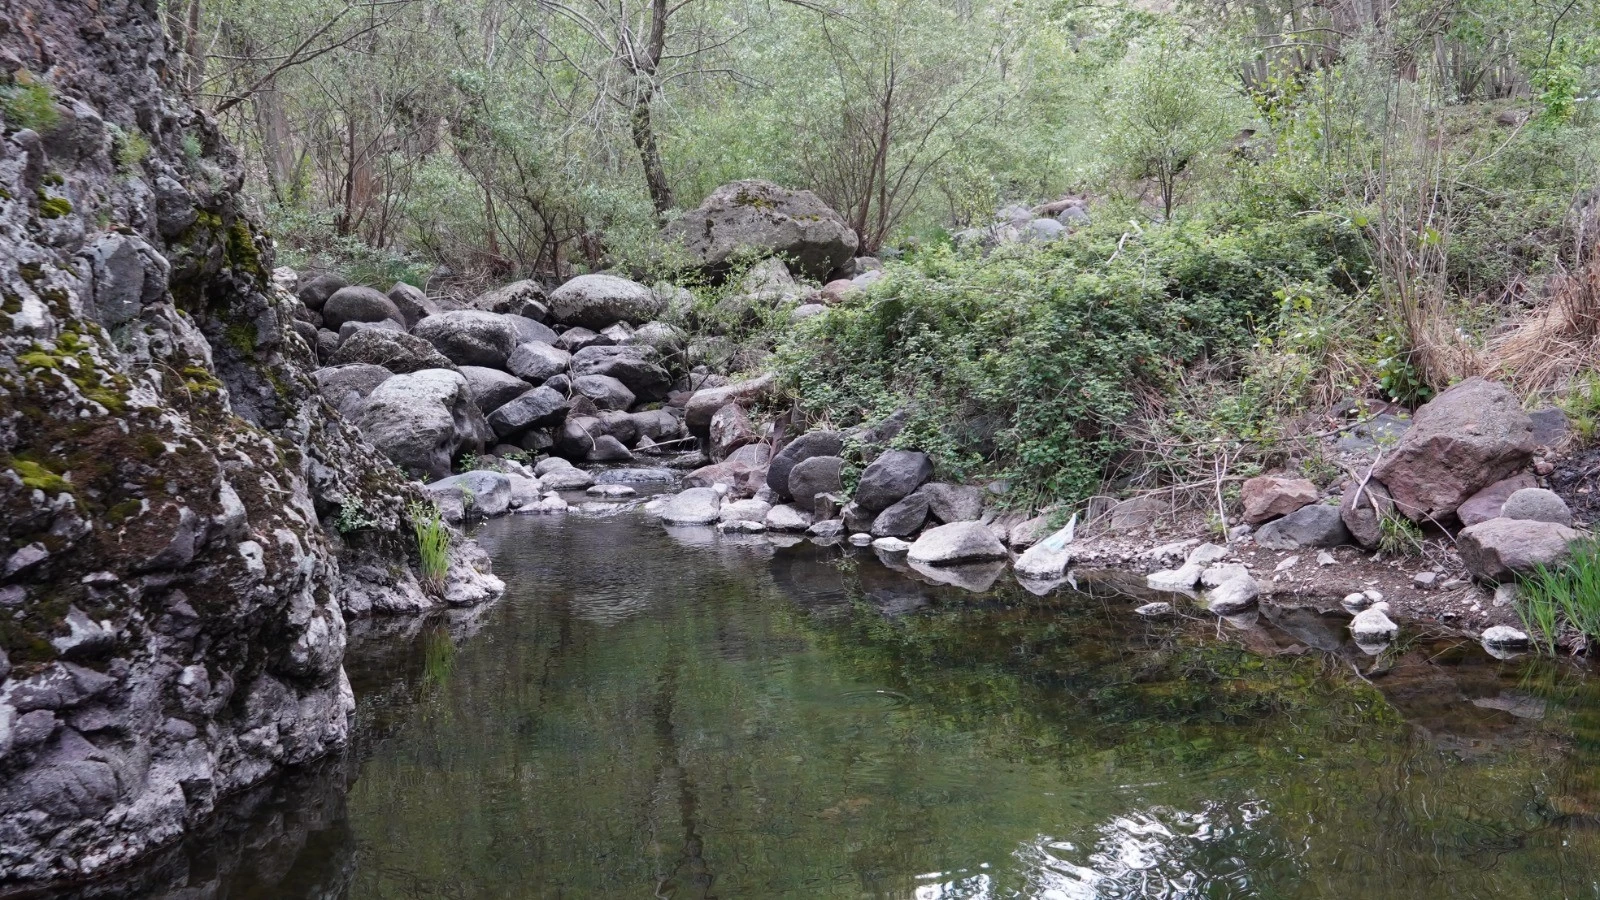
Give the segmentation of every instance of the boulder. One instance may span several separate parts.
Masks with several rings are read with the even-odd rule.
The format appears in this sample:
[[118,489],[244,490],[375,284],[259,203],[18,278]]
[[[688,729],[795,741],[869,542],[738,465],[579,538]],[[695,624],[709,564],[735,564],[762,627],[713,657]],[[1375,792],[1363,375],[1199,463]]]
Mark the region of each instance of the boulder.
[[659,354],[652,348],[645,346],[596,346],[582,349],[572,355],[571,368],[573,376],[602,375],[614,378],[624,384],[642,402],[653,402],[666,399],[670,391],[672,381],[667,371],[658,364]]
[[803,510],[812,511],[814,507],[814,499],[817,494],[843,492],[842,474],[844,462],[842,458],[835,456],[814,456],[794,464],[790,471],[787,494],[793,498],[794,505]]
[[572,358],[569,353],[547,343],[539,342],[527,342],[516,347],[505,364],[506,370],[529,384],[545,384],[549,379],[566,372],[570,367]]
[[614,345],[626,345],[631,341],[634,335],[634,329],[625,322],[618,322],[602,330],[598,333],[612,339]]
[[668,525],[709,525],[719,521],[721,512],[721,497],[715,489],[707,487],[696,487],[683,491],[672,498],[659,514],[659,518]]
[[630,462],[634,460],[632,452],[614,436],[607,434],[602,434],[595,438],[588,455],[588,460],[594,462]]
[[340,366],[360,363],[380,366],[395,374],[407,374],[420,371],[441,369],[454,370],[457,366],[426,341],[413,335],[376,329],[366,329],[354,333],[336,347],[326,359],[329,366]]
[[682,356],[687,349],[688,336],[680,329],[662,322],[649,322],[637,329],[632,336],[631,345],[648,347],[656,351],[659,359]]
[[353,421],[359,417],[366,397],[384,381],[393,376],[392,372],[379,366],[357,363],[318,369],[312,375],[323,398],[344,417]]
[[730,496],[753,496],[759,486],[757,480],[765,475],[763,470],[753,468],[745,463],[731,460],[698,468],[684,477],[683,484],[687,487],[708,487],[722,486],[729,491]]
[[1352,482],[1345,487],[1340,506],[1340,519],[1350,534],[1354,542],[1367,549],[1377,548],[1382,538],[1382,520],[1393,513],[1394,507],[1392,499],[1387,489],[1375,479],[1368,478],[1364,489],[1359,489],[1359,482]]
[[761,438],[740,403],[734,402],[725,405],[713,415],[710,427],[708,453],[715,462],[726,459],[740,448],[760,442]]
[[1557,523],[1525,519],[1496,518],[1463,529],[1457,536],[1457,549],[1469,573],[1480,580],[1498,582],[1531,573],[1539,566],[1553,566],[1567,558],[1570,544],[1579,539],[1579,533],[1569,527]]
[[1538,486],[1534,476],[1527,474],[1520,474],[1494,483],[1472,495],[1456,511],[1457,518],[1463,526],[1472,526],[1491,519],[1500,517],[1504,503],[1517,491]]
[[1321,495],[1315,484],[1306,479],[1267,475],[1251,478],[1244,482],[1241,491],[1241,501],[1243,508],[1243,520],[1248,524],[1257,525],[1288,514],[1317,501]]
[[1350,542],[1351,536],[1342,521],[1340,507],[1314,503],[1261,527],[1255,534],[1257,544],[1268,549],[1279,550],[1338,546]]
[[488,423],[498,439],[505,440],[512,439],[531,429],[550,427],[561,424],[568,412],[567,402],[563,396],[547,387],[529,388],[521,381],[524,391],[494,409],[488,417]]
[[424,318],[446,311],[439,304],[431,299],[419,288],[403,282],[396,282],[387,293],[388,298],[402,315],[404,325],[408,330]]
[[1206,592],[1207,608],[1216,615],[1223,616],[1237,615],[1255,606],[1259,593],[1259,586],[1255,579],[1246,572],[1227,579]]
[[594,274],[578,276],[567,282],[549,295],[550,317],[565,325],[599,330],[619,321],[639,325],[659,317],[665,310],[665,304],[649,287],[615,276]]
[[556,342],[556,346],[570,353],[575,353],[588,347],[597,346],[611,346],[615,343],[609,336],[601,335],[590,329],[578,327],[568,329],[562,332]]
[[765,529],[765,520],[771,509],[771,505],[761,500],[753,498],[747,498],[726,503],[722,505],[719,517],[719,522],[754,522],[761,523]]
[[916,492],[927,497],[930,513],[942,523],[977,520],[982,518],[985,498],[984,488],[973,485],[959,485],[936,482],[921,485]]
[[1070,546],[1073,536],[1074,528],[1070,525],[1038,541],[1021,554],[1014,564],[1018,578],[1045,580],[1061,578],[1072,561],[1073,554]]
[[793,505],[787,504],[781,504],[771,507],[766,516],[764,522],[767,530],[777,532],[803,532],[813,524],[813,519],[811,514]]
[[673,441],[686,435],[681,417],[668,408],[636,412],[631,414],[637,431],[641,437],[647,437],[656,442]]
[[599,375],[586,375],[572,379],[572,389],[577,393],[589,398],[599,409],[625,411],[634,404],[636,397],[622,382],[609,376]]
[[541,478],[550,473],[559,470],[567,470],[575,468],[571,462],[559,457],[548,457],[535,464],[534,469],[535,476]]
[[[853,502],[849,502],[839,509],[838,514],[846,529],[853,533],[865,533],[869,534],[877,515],[874,511],[868,510]],[[823,518],[821,505],[823,500],[813,499],[817,507],[816,513],[819,518]],[[837,495],[826,492],[821,497],[832,497]]]
[[539,322],[543,322],[548,314],[548,297],[542,285],[533,280],[521,280],[486,292],[473,299],[469,305],[476,310],[520,316]]
[[508,476],[498,472],[479,470],[448,477],[426,485],[423,489],[424,493],[445,505],[454,506],[457,502],[467,514],[488,517],[501,516],[510,510],[513,495],[512,484]]
[[569,465],[564,468],[554,469],[539,477],[543,488],[548,491],[560,491],[583,490],[593,485],[596,481],[591,474],[581,469]]
[[340,289],[329,297],[321,312],[324,320],[324,327],[337,332],[345,322],[369,322],[392,321],[404,328],[406,321],[402,313],[386,295],[374,289],[361,286],[349,286]]
[[504,318],[512,326],[516,333],[518,343],[539,342],[553,345],[560,339],[556,332],[536,320],[527,317],[511,314],[505,314]]
[[680,241],[706,270],[724,274],[735,257],[744,255],[783,256],[798,275],[821,282],[829,273],[854,257],[858,244],[857,236],[840,216],[809,191],[790,191],[769,182],[752,180],[735,182],[719,187],[697,208],[669,225],[662,234],[670,240]]
[[1453,515],[1464,502],[1481,489],[1526,467],[1535,448],[1531,422],[1513,393],[1501,385],[1475,376],[1455,385],[1416,411],[1413,426],[1378,463],[1373,474],[1388,487],[1400,512],[1418,523]]
[[1004,546],[989,529],[977,522],[957,522],[928,529],[913,543],[908,553],[908,561],[934,566],[942,566],[1008,559],[1008,554]]
[[320,312],[330,297],[339,290],[347,286],[349,282],[335,274],[322,274],[305,281],[298,290],[297,297],[312,312]]
[[396,333],[402,333],[406,330],[397,322],[387,319],[375,322],[355,321],[347,321],[339,327],[338,332],[339,341],[341,345],[357,332],[362,330],[371,329],[385,330]]
[[1356,614],[1350,624],[1351,635],[1357,644],[1364,647],[1383,646],[1394,641],[1400,629],[1387,615],[1390,606],[1384,602],[1378,602]]
[[711,419],[715,412],[727,403],[736,401],[748,407],[770,398],[774,392],[776,385],[775,376],[769,372],[755,379],[715,388],[701,390],[692,395],[685,407],[685,423],[690,433],[703,441],[708,440]]
[[794,466],[803,460],[819,456],[839,456],[843,450],[843,435],[837,432],[827,431],[818,431],[801,435],[785,446],[771,461],[767,476],[767,485],[780,496],[789,497],[789,475]]
[[413,333],[429,342],[445,356],[459,365],[475,365],[496,368],[504,368],[510,355],[517,346],[517,333],[503,315],[475,310],[459,310],[428,317],[417,324]]
[[921,529],[927,520],[930,505],[928,496],[917,492],[897,502],[881,512],[875,517],[868,531],[874,537],[906,537],[914,534]]
[[909,495],[927,481],[933,475],[933,463],[927,455],[918,451],[888,450],[863,471],[854,498],[862,507],[875,512],[883,510]]
[[1501,513],[1504,518],[1548,522],[1570,527],[1573,525],[1573,514],[1560,496],[1549,490],[1538,488],[1524,488],[1513,493],[1504,503]]
[[446,370],[425,370],[395,375],[377,386],[368,397],[357,427],[363,436],[402,468],[436,478],[449,476],[452,458],[460,452],[482,450],[480,431],[482,416],[473,401],[466,379],[458,372]]
[[466,379],[474,401],[482,413],[488,416],[508,402],[531,390],[528,383],[512,375],[497,369],[475,366],[462,366],[459,371]]

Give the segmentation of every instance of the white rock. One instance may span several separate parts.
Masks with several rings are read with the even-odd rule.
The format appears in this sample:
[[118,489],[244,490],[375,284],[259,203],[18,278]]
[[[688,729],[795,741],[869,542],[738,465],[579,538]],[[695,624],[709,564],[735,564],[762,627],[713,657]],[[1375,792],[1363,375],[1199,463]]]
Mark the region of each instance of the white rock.
[[1220,616],[1231,616],[1245,611],[1256,605],[1259,592],[1259,586],[1253,577],[1246,574],[1241,577],[1236,577],[1208,591],[1206,596],[1208,610]]
[[1352,635],[1358,645],[1378,645],[1391,643],[1398,634],[1399,628],[1386,614],[1388,610],[1388,603],[1377,602],[1356,615],[1349,626]]
[[1384,596],[1381,592],[1374,589],[1367,589],[1362,592],[1366,599],[1372,603],[1383,602]]
[[1345,596],[1341,602],[1342,607],[1348,612],[1355,613],[1362,611],[1373,603],[1364,593],[1358,592],[1354,592]]
[[766,516],[765,521],[768,531],[789,532],[804,532],[812,523],[813,519],[811,515],[795,506],[788,504],[779,504],[771,507]]
[[857,546],[868,546],[872,544],[874,539],[869,533],[862,532],[858,532],[850,535],[848,539],[851,544]]
[[874,540],[872,543],[872,548],[888,553],[902,553],[906,552],[910,549],[911,544],[899,538],[891,537],[885,537]]
[[1147,587],[1152,590],[1191,592],[1199,582],[1203,573],[1199,567],[1187,564],[1177,569],[1158,571],[1147,575]]
[[959,522],[926,529],[908,551],[910,561],[934,566],[1007,559],[1009,555],[1004,546],[990,529],[978,522]]
[[1072,561],[1073,553],[1069,545],[1073,536],[1074,526],[1069,525],[1030,547],[1016,560],[1015,569],[1018,577],[1044,580],[1060,578]]
[[592,485],[585,490],[588,495],[606,498],[624,498],[636,495],[636,490],[625,485],[614,484]]
[[1137,615],[1148,618],[1157,618],[1171,615],[1174,611],[1172,604],[1165,602],[1153,602],[1137,607],[1134,611]]
[[759,533],[766,531],[764,522],[744,519],[725,519],[717,523],[717,530],[724,533]]
[[1186,565],[1196,565],[1203,568],[1224,559],[1230,552],[1227,548],[1213,544],[1207,543],[1197,547],[1189,553],[1186,559]]
[[662,521],[670,525],[708,525],[717,522],[720,517],[720,494],[712,488],[690,488],[673,497],[659,515]]
[[1275,574],[1287,571],[1298,565],[1300,560],[1298,556],[1291,556],[1278,563],[1274,570]]
[[744,521],[762,524],[762,530],[765,530],[765,520],[771,509],[770,505],[763,501],[752,498],[743,500],[724,502],[720,510],[720,518],[722,522]]
[[1330,552],[1323,550],[1318,552],[1316,559],[1318,566],[1324,567],[1336,564],[1337,560]]
[[1502,625],[1497,625],[1485,629],[1481,636],[1482,643],[1489,648],[1508,650],[1526,650],[1530,645],[1530,639],[1527,634],[1517,629]]
[[1205,571],[1201,578],[1201,585],[1207,588],[1215,588],[1235,578],[1250,575],[1247,569],[1243,564],[1232,563],[1212,566]]

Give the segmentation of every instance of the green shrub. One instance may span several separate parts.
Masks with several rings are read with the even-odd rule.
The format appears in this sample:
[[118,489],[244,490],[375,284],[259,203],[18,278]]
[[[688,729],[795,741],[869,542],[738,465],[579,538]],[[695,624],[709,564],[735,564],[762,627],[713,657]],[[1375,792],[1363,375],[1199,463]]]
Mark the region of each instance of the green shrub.
[[442,513],[436,504],[415,502],[408,509],[417,541],[424,581],[435,588],[441,587],[448,572],[451,535],[448,525],[444,522]]
[[26,129],[42,132],[53,129],[60,119],[60,113],[48,87],[38,82],[14,85],[0,91],[0,108],[8,128],[17,130]]
[[1518,586],[1518,611],[1525,628],[1535,643],[1547,652],[1554,653],[1556,637],[1563,623],[1591,640],[1600,639],[1600,543],[1591,540],[1575,545],[1566,564],[1555,569],[1541,565]]
[[907,409],[909,421],[896,443],[928,451],[946,477],[990,476],[1012,480],[1024,499],[1081,499],[1095,492],[1109,463],[1127,447],[1121,427],[1150,396],[1170,392],[1184,367],[1205,359],[1230,359],[1253,344],[1256,320],[1276,315],[1286,286],[1323,298],[1344,238],[1325,220],[1307,218],[1288,223],[1210,228],[1196,221],[1133,233],[1097,226],[1047,248],[1004,247],[984,259],[934,248],[891,270],[881,283],[795,329],[778,353],[776,367],[809,415],[841,427]]
[[342,534],[349,533],[363,529],[376,527],[379,523],[377,519],[370,514],[355,497],[347,497],[341,505],[340,511],[335,523],[336,530]]

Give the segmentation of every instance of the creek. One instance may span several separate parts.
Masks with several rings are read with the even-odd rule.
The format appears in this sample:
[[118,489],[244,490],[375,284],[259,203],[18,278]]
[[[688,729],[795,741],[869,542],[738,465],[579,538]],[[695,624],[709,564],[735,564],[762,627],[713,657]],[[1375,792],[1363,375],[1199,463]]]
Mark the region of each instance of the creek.
[[209,833],[167,853],[117,895],[235,898],[986,898],[1539,898],[1600,896],[1600,695],[1577,668],[1531,657],[1499,662],[1467,640],[1418,638],[1376,660],[1349,643],[1343,617],[1275,610],[1247,628],[1202,615],[1146,622],[1131,612],[1139,602],[1103,585],[1033,597],[1004,580],[984,595],[931,584],[881,566],[869,550],[662,527],[638,510],[610,515],[501,518],[477,531],[510,588],[497,605],[422,622],[377,622],[355,630],[349,666],[358,697],[358,740],[350,753],[243,797]]

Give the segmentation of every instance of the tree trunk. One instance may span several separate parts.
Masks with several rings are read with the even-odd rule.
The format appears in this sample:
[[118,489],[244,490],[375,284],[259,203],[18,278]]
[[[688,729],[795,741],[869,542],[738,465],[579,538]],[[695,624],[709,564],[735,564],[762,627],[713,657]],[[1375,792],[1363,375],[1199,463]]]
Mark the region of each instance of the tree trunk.
[[631,117],[632,136],[640,156],[653,208],[659,218],[673,206],[673,195],[664,170],[653,120],[653,101],[658,90],[657,75],[665,49],[667,20],[671,13],[667,0],[652,0],[649,37],[643,54],[628,61],[637,81],[635,104]]

